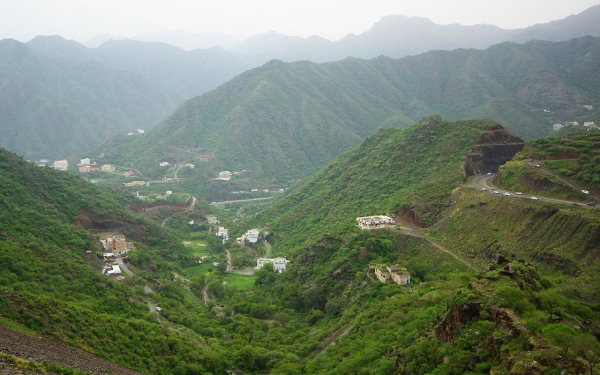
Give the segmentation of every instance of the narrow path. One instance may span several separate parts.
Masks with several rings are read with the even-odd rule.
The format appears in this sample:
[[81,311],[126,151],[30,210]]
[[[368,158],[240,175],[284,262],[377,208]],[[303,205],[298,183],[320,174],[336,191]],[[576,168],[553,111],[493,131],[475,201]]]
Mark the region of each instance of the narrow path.
[[126,273],[128,276],[132,277],[133,275],[133,273],[123,261],[122,257],[120,256],[119,255],[116,259],[117,262],[122,271]]
[[266,250],[265,254],[265,258],[270,258],[271,252],[271,246],[265,239],[263,242],[265,245]]
[[226,268],[226,272],[232,271],[231,256],[230,250],[226,249],[225,250],[227,262]]
[[196,198],[192,196],[192,202],[189,207],[180,212],[173,213],[173,214],[164,219],[161,225],[163,227],[164,227],[167,221],[174,216],[181,215],[191,211],[194,207],[197,201],[197,199]]
[[177,168],[174,174],[174,178],[176,179],[179,177],[177,176],[179,171],[181,168],[181,164],[179,164],[178,163]]
[[222,205],[228,203],[248,202],[264,200],[269,200],[275,198],[273,197],[265,197],[261,198],[254,198],[248,199],[236,200],[217,202],[212,202],[211,204],[216,206],[218,205]]

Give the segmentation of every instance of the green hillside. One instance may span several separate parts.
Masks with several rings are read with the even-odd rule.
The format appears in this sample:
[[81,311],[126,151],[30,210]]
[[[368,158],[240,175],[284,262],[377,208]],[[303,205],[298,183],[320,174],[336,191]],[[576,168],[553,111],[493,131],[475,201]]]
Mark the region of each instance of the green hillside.
[[[507,199],[464,185],[461,166],[478,135],[494,123],[480,121],[449,123],[437,118],[430,118],[406,130],[385,129],[370,137],[360,146],[344,154],[252,220],[254,225],[268,224],[269,238],[277,253],[291,258],[291,266],[268,288],[287,304],[299,310],[313,308],[324,310],[326,318],[315,326],[328,331],[320,336],[326,340],[306,355],[304,371],[312,373],[393,373],[554,373],[562,368],[575,373],[586,371],[585,359],[599,351],[598,335],[598,252],[597,229],[600,218],[598,211],[523,199]],[[373,231],[361,230],[352,225],[356,216],[374,214],[396,213],[401,223],[410,222],[407,208],[414,209],[412,219],[431,226],[418,235],[398,229]],[[374,263],[400,264],[409,270],[414,280],[412,289],[380,284],[366,275],[368,265]],[[311,341],[312,334],[300,342]]]
[[198,344],[199,336],[192,332],[164,329],[149,313],[143,290],[143,279],[130,278],[121,281],[102,275],[102,250],[97,238],[81,226],[94,220],[105,223],[112,222],[129,229],[127,233],[141,241],[131,261],[144,256],[158,264],[175,259],[185,259],[186,251],[181,244],[159,228],[130,213],[124,208],[136,198],[117,190],[111,191],[97,187],[76,176],[42,167],[36,167],[11,153],[0,148],[0,308],[3,324],[13,321],[32,330],[51,334],[68,343],[115,362],[140,371],[162,374],[172,373],[170,369],[180,361],[193,363],[198,371],[220,373],[221,361],[210,349]]
[[[94,156],[113,164],[133,162],[142,172],[156,177],[162,175],[158,161],[191,162],[199,166],[195,184],[202,184],[201,180],[222,170],[249,170],[253,178],[282,183],[313,173],[337,155],[355,145],[381,127],[405,127],[430,114],[438,114],[451,120],[479,118],[492,118],[515,133],[526,138],[550,134],[553,123],[565,118],[595,120],[598,115],[599,93],[591,83],[600,74],[596,63],[600,53],[600,40],[589,37],[561,43],[533,42],[522,45],[508,43],[494,46],[484,51],[473,50],[437,51],[397,60],[381,57],[370,61],[349,59],[333,63],[317,64],[307,62],[285,63],[274,61],[240,75],[213,91],[188,101],[152,132],[136,139],[114,139],[93,152]],[[200,154],[212,155],[210,162],[201,162]],[[585,109],[583,105],[592,105],[592,110]]]
[[[2,274],[0,294],[1,323],[51,333],[65,341],[144,373],[171,374],[237,373],[252,374],[430,374],[530,374],[583,373],[596,365],[593,355],[599,352],[597,257],[599,210],[520,199],[509,200],[468,187],[463,166],[475,148],[513,146],[517,140],[509,134],[493,138],[501,128],[492,120],[450,122],[432,116],[407,129],[382,129],[339,157],[314,176],[306,179],[262,213],[218,211],[219,219],[231,229],[232,240],[223,242],[202,222],[193,227],[185,216],[172,219],[162,228],[126,211],[124,207],[139,208],[128,194],[109,192],[72,175],[30,165],[9,152],[0,154],[2,220]],[[122,280],[108,279],[99,273],[96,242],[80,225],[115,220],[140,241],[129,257],[134,276]],[[234,238],[250,227],[262,227],[274,256],[285,255],[291,262],[281,275],[267,265],[250,277],[225,270],[226,253],[237,262],[262,256],[266,243],[239,247]],[[395,214],[399,226],[409,226],[414,229],[362,230],[353,224],[357,215]],[[371,265],[386,264],[407,268],[412,281],[407,285],[379,282]],[[150,301],[163,309],[159,314],[147,311]],[[154,294],[143,293],[145,285],[156,289]],[[30,222],[43,222],[43,229],[29,226]],[[156,223],[163,222],[165,215],[155,214]]]

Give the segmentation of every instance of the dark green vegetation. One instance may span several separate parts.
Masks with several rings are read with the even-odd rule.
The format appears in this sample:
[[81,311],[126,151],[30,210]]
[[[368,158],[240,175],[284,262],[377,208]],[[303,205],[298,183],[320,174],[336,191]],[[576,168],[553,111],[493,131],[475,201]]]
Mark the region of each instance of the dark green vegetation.
[[[498,197],[464,186],[463,164],[474,143],[498,126],[492,121],[448,122],[432,116],[407,129],[383,129],[344,154],[258,215],[248,211],[245,222],[227,217],[226,211],[217,213],[234,237],[248,228],[267,224],[273,255],[285,255],[292,261],[281,275],[267,266],[254,274],[254,286],[220,266],[199,266],[197,259],[207,253],[211,261],[224,259],[225,249],[237,255],[262,250],[263,243],[245,250],[208,234],[202,220],[190,227],[184,214],[173,218],[161,229],[121,209],[132,201],[127,194],[97,205],[97,214],[122,216],[131,231],[135,225],[146,226],[147,236],[128,257],[135,276],[118,282],[101,277],[81,250],[95,245],[87,232],[70,224],[72,220],[84,221],[75,209],[69,219],[55,219],[79,234],[82,244],[63,243],[50,235],[48,246],[41,242],[38,248],[20,243],[34,230],[20,227],[1,246],[20,250],[6,253],[14,260],[30,247],[29,255],[48,259],[34,273],[27,264],[11,269],[12,279],[2,285],[0,300],[3,315],[27,325],[29,329],[44,330],[102,356],[147,373],[197,374],[234,372],[248,374],[403,374],[486,374],[581,373],[594,366],[598,348],[598,285],[599,215],[597,210]],[[15,185],[41,180],[55,181],[53,186],[36,191],[60,210],[60,178],[67,180],[75,198],[66,208],[86,204],[77,195],[89,197],[92,188],[101,197],[107,192],[66,174],[32,167],[7,152],[2,170]],[[399,229],[365,231],[353,226],[356,216],[391,213],[401,222],[416,228],[409,232]],[[381,284],[369,270],[372,263],[397,264],[411,272],[411,285]],[[52,274],[55,252],[76,269],[69,287],[60,281],[69,273]],[[37,274],[57,278],[55,290],[40,284]],[[159,316],[147,313],[146,299],[163,308]],[[8,186],[1,189],[6,202],[18,201]],[[142,294],[142,286],[147,282],[158,291],[150,296]],[[22,203],[52,210],[35,198]],[[184,238],[197,245],[182,246]],[[16,202],[10,209],[23,209]]]
[[[437,51],[397,60],[382,57],[368,61],[353,59],[319,65],[307,62],[285,63],[274,61],[240,75],[213,91],[188,101],[163,123],[142,137],[113,139],[94,151],[93,156],[102,162],[117,163],[133,162],[144,173],[155,177],[163,175],[157,164],[165,160],[172,163],[191,162],[198,166],[189,178],[204,198],[216,200],[219,191],[235,190],[236,186],[219,186],[205,181],[207,177],[215,177],[219,170],[249,170],[252,181],[279,184],[312,173],[339,154],[384,126],[404,127],[431,113],[439,114],[448,119],[493,118],[520,136],[527,137],[546,135],[552,130],[551,124],[561,118],[594,120],[598,118],[600,95],[594,77],[599,77],[600,39],[588,37],[561,43],[533,42],[522,45],[505,43],[483,51],[471,50]],[[590,111],[582,107],[589,104],[596,108]],[[212,157],[209,161],[201,162],[206,154]]]
[[[176,108],[182,99],[136,73],[117,70],[94,61],[84,61],[68,57],[47,56],[28,45],[8,39],[0,41],[0,145],[29,158],[61,158],[94,147],[115,134],[125,134],[138,128],[147,130],[161,121]],[[64,41],[71,48],[71,43]]]

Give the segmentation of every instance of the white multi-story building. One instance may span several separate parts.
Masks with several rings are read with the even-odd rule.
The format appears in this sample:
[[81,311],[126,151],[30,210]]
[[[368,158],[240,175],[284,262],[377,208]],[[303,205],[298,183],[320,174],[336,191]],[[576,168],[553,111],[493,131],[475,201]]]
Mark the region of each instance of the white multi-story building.
[[254,269],[259,270],[267,263],[272,263],[275,272],[281,273],[286,270],[287,266],[287,264],[291,262],[284,257],[279,257],[277,258],[259,258],[257,261],[257,265]]
[[54,160],[54,165],[53,165],[55,169],[65,171],[68,169],[68,161],[66,160],[56,160],[55,162]]
[[247,241],[251,243],[256,243],[258,240],[260,234],[260,230],[258,229],[250,229],[252,230],[248,230],[242,237],[242,242]]
[[83,158],[85,159],[81,159],[79,165],[82,166],[89,165],[91,164],[91,160],[88,158]]
[[218,231],[216,234],[216,236],[222,237],[225,241],[229,239],[228,229],[227,229],[223,227],[219,227]]

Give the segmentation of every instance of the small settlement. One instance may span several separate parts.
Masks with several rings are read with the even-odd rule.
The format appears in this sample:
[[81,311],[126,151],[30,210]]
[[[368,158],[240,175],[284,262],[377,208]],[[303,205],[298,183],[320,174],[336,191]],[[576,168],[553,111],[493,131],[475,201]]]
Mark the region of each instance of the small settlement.
[[395,222],[393,218],[387,216],[383,216],[374,216],[360,217],[356,218],[356,224],[359,228],[364,229],[376,229],[391,228],[395,227]]
[[400,267],[398,265],[390,266],[383,264],[370,264],[369,267],[369,273],[374,273],[380,282],[385,283],[395,283],[399,285],[405,285],[410,283],[410,274],[406,268]]

